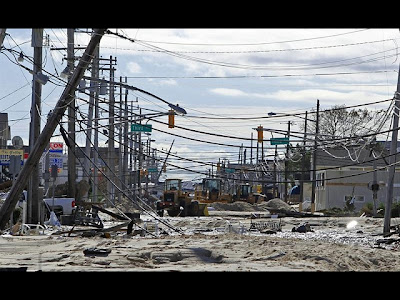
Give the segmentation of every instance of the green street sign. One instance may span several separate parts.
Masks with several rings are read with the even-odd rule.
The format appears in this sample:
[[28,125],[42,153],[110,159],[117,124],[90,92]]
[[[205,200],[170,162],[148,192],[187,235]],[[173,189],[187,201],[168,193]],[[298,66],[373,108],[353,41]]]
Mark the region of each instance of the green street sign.
[[235,173],[235,169],[231,168],[226,168],[225,171],[227,173]]
[[131,131],[134,132],[151,132],[152,130],[152,125],[150,124],[131,124]]
[[158,169],[156,168],[148,168],[148,170],[147,168],[148,172],[158,172]]
[[289,144],[289,138],[287,137],[283,137],[285,138],[272,138],[270,139],[271,145],[276,145]]

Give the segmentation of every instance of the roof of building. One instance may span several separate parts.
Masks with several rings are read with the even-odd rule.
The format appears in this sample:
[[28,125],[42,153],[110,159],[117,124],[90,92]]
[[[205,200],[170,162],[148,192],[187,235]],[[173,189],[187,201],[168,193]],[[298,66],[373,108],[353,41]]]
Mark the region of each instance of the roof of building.
[[[373,162],[374,156],[372,155],[371,150],[366,147],[359,147],[349,147],[345,148],[341,147],[325,149],[319,149],[317,152],[317,166],[338,166],[342,167],[346,166],[351,167],[373,167]],[[380,158],[376,161],[377,167],[381,167],[389,165],[389,157],[385,157],[389,155],[389,151],[387,149],[383,149],[375,152]]]

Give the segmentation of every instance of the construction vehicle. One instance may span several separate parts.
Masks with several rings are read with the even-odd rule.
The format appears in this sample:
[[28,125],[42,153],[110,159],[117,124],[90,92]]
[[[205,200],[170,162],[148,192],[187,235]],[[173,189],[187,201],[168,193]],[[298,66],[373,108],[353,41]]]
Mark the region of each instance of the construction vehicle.
[[228,203],[232,202],[232,194],[223,193],[223,188],[222,179],[218,178],[203,178],[201,185],[196,186],[194,199],[199,201],[201,203],[210,203],[219,202]]
[[252,186],[247,183],[243,184],[239,184],[236,189],[236,193],[233,197],[233,201],[244,201],[253,204],[261,203],[262,201],[267,200],[266,196],[262,194],[257,192],[253,193],[253,186]]
[[164,190],[160,200],[156,202],[156,210],[158,215],[162,217],[165,209],[168,213],[168,215],[173,217],[178,216],[208,216],[207,204],[201,203],[190,196],[189,192],[184,192],[182,189],[182,179],[166,179],[164,185]]

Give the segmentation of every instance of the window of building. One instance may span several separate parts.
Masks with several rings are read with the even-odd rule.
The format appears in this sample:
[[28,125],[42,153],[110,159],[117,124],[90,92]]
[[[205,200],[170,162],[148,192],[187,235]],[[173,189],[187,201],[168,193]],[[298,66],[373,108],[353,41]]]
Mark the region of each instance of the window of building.
[[316,176],[317,181],[316,183],[316,187],[320,189],[324,189],[325,185],[325,172],[320,172],[322,173],[317,173]]

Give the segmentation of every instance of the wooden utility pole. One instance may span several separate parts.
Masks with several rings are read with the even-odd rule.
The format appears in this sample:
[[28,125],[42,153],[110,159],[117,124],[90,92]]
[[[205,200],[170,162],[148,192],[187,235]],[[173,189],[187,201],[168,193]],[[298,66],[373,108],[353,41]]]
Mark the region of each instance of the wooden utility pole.
[[[32,90],[31,117],[29,144],[29,152],[31,153],[34,145],[38,138],[40,133],[41,113],[41,102],[42,84],[36,80],[37,74],[42,71],[42,56],[43,34],[43,29],[32,29],[32,36],[31,45],[34,49],[33,79]],[[39,221],[40,206],[39,205],[39,174],[38,161],[33,167],[32,172],[29,173],[28,193],[27,206],[28,211],[27,218],[27,222],[33,224],[37,224]]]
[[290,129],[291,121],[288,121],[288,130],[287,135],[288,139],[288,143],[286,147],[285,163],[285,167],[284,180],[285,180],[284,185],[284,190],[285,188],[284,195],[284,199],[286,203],[288,200],[288,164],[289,156],[290,142],[289,144],[290,136]]
[[384,217],[384,222],[383,235],[385,236],[390,233],[391,211],[393,196],[394,180],[397,157],[396,153],[397,153],[398,128],[399,124],[400,99],[400,68],[399,66],[397,89],[394,96],[395,104],[393,114],[392,136],[390,152],[389,163],[389,174],[387,186],[388,186]]
[[115,105],[114,92],[114,73],[115,69],[113,64],[116,63],[116,58],[110,56],[109,61],[110,78],[109,103],[109,116],[108,121],[109,119],[108,130],[108,168],[108,172],[107,172],[109,180],[107,190],[108,196],[111,202],[111,203],[115,204],[115,187],[114,185],[116,180],[115,175],[115,140],[114,142],[115,135],[114,126],[115,116],[114,103]]
[[318,98],[317,100],[317,101],[316,129],[314,141],[313,159],[312,170],[312,184],[311,203],[311,213],[315,213],[315,201],[316,183],[316,172],[317,152],[317,148],[318,144],[317,143],[319,131],[319,116],[320,104]]
[[[120,76],[120,80],[121,86],[120,84],[119,114],[118,112],[119,120],[119,129],[118,133],[119,135],[118,142],[119,146],[118,161],[118,175],[119,179],[117,182],[117,186],[119,187],[119,191],[125,189],[124,181],[123,164],[122,154],[123,150],[123,146],[122,142],[123,136],[123,132],[124,124],[122,116],[123,106],[123,95],[122,80],[122,76]],[[121,203],[122,199],[122,193],[118,191],[118,202]]]
[[304,182],[305,178],[306,160],[306,149],[307,131],[307,127],[308,113],[307,110],[305,115],[304,132],[303,142],[302,157],[302,170],[301,175],[300,190],[299,211],[302,211],[302,206],[304,195]]
[[277,145],[275,145],[274,160],[273,170],[274,176],[273,192],[273,196],[274,198],[278,197],[278,193],[277,178],[277,158],[278,154],[277,149]]
[[16,180],[3,204],[0,209],[0,230],[4,230],[7,223],[13,211],[28,180],[29,174],[31,174],[35,166],[39,161],[45,148],[48,144],[66,109],[67,105],[73,98],[73,93],[83,76],[85,71],[92,59],[95,48],[99,43],[106,29],[96,29],[86,49],[84,54],[80,60],[78,66],[74,71],[70,79],[54,109],[48,119],[46,124],[35,143],[31,152],[19,175]]
[[2,47],[4,39],[6,35],[6,28],[0,28],[0,48]]
[[[75,125],[76,121],[75,102],[75,88],[71,93],[71,100],[68,104],[68,137],[70,145],[68,151],[68,196],[74,198],[76,193],[76,169],[75,146]],[[69,68],[69,72],[73,73],[74,67],[74,28],[67,28],[67,64]],[[70,80],[71,76],[68,76],[68,80]]]
[[[92,166],[93,174],[91,172],[91,167],[90,159],[91,149],[92,141],[91,143],[92,135],[93,111],[95,104],[95,100],[98,96],[98,81],[97,81],[99,74],[99,63],[98,59],[99,55],[99,46],[97,46],[95,52],[92,63],[91,77],[94,79],[90,83],[90,93],[88,113],[88,120],[86,132],[86,141],[85,150],[84,167],[85,171],[83,174],[84,178],[87,178],[87,182],[90,183],[90,173],[92,177],[92,182],[94,181],[94,177],[97,176],[97,172],[96,165]],[[92,202],[93,200],[93,192],[94,190],[92,185]],[[84,199],[88,198],[88,194],[84,195]]]
[[[128,166],[129,152],[128,137],[129,131],[128,110],[128,89],[125,89],[125,93],[124,112],[124,120],[123,125],[124,123],[124,129],[123,154],[123,181],[125,188],[128,184]],[[127,83],[127,77],[125,77],[125,83]],[[129,138],[132,139],[132,136]]]

